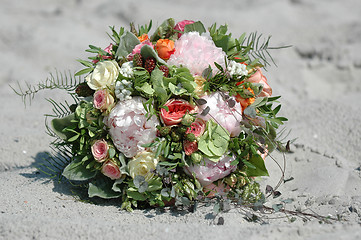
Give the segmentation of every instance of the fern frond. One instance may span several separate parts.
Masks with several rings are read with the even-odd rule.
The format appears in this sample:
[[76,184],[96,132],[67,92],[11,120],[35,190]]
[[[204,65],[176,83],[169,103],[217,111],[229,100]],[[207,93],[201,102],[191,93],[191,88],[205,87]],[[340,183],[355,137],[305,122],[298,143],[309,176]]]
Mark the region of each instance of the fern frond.
[[269,44],[271,37],[271,36],[266,37],[268,38],[262,38],[263,35],[256,32],[253,33],[249,34],[249,36],[244,38],[241,42],[242,47],[244,48],[243,53],[243,54],[247,54],[250,58],[251,61],[254,61],[255,59],[259,59],[259,62],[265,67],[269,66],[270,64],[270,60],[276,67],[277,65],[269,52],[269,50],[279,49],[291,47],[291,46],[270,47]]
[[80,77],[74,77],[70,72],[66,73],[66,72],[62,73],[57,71],[55,75],[50,72],[50,77],[43,81],[35,85],[32,85],[28,83],[25,83],[26,87],[22,87],[18,81],[17,85],[17,89],[11,86],[10,86],[16,94],[20,96],[25,104],[27,99],[29,100],[29,104],[34,97],[36,93],[43,90],[47,90],[58,89],[67,91],[70,95],[74,96],[76,87],[80,84],[81,80]]
[[46,117],[62,118],[71,114],[73,112],[70,110],[70,106],[66,100],[64,103],[58,103],[52,99],[50,97],[49,99],[45,99],[52,104],[53,108],[52,107],[53,113],[54,114],[45,114]]
[[62,173],[65,168],[69,163],[71,159],[65,159],[61,154],[55,155],[48,152],[47,153],[47,157],[43,158],[44,162],[46,163],[42,163],[37,166],[37,169],[47,175],[51,178],[53,179],[57,179],[60,181],[62,178]]

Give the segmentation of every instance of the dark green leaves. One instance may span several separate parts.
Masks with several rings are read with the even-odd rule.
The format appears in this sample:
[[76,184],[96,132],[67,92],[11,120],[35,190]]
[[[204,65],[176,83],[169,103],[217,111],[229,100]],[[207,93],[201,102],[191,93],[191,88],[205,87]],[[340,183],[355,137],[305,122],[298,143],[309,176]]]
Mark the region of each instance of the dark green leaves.
[[96,175],[96,171],[93,169],[87,169],[82,163],[82,162],[73,161],[66,167],[65,168],[63,172],[63,176],[70,180],[77,181],[83,181],[88,180],[92,178]]

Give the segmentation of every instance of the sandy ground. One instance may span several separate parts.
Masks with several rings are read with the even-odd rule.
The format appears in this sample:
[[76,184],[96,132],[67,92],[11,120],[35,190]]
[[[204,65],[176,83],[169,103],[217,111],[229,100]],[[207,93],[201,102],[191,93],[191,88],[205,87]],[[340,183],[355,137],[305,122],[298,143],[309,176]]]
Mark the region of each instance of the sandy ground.
[[[0,95],[1,103],[0,152],[0,239],[211,239],[361,239],[361,155],[359,149],[361,145],[361,9],[361,1],[357,0],[283,0],[271,1],[263,0],[243,1],[239,0],[225,1],[190,0],[174,1],[155,0],[151,1],[47,0],[0,0]],[[51,106],[42,98],[51,97],[61,100],[62,94],[44,92],[36,96],[31,106],[25,108],[20,98],[14,94],[9,86],[21,82],[36,83],[47,78],[50,72],[68,70],[73,73],[82,67],[74,59],[88,57],[84,51],[89,44],[105,47],[110,43],[107,37],[108,26],[127,26],[132,20],[137,24],[146,24],[151,18],[156,26],[169,16],[179,20],[187,19],[200,20],[207,26],[215,22],[221,24],[228,23],[230,31],[237,37],[242,33],[256,31],[272,36],[273,45],[293,45],[292,48],[272,52],[278,67],[269,67],[266,75],[276,95],[282,95],[282,114],[290,119],[286,129],[292,130],[289,138],[298,138],[291,146],[292,153],[286,155],[286,178],[295,178],[280,187],[283,199],[294,198],[287,208],[291,210],[312,210],[325,216],[342,217],[343,221],[332,224],[321,224],[316,220],[305,222],[299,218],[292,224],[288,218],[266,219],[262,222],[247,222],[241,212],[235,209],[221,215],[224,219],[224,226],[216,225],[219,215],[214,219],[210,208],[200,207],[194,214],[183,211],[138,210],[130,213],[121,210],[116,202],[101,202],[96,205],[77,201],[70,190],[70,186],[50,180],[42,173],[38,174],[35,165],[41,163],[50,139],[44,132],[44,113],[49,113]],[[270,158],[267,162],[272,177],[263,179],[262,185],[275,185],[281,174]],[[281,161],[283,156],[274,152],[273,157]],[[267,205],[271,205],[276,201],[272,200]]]

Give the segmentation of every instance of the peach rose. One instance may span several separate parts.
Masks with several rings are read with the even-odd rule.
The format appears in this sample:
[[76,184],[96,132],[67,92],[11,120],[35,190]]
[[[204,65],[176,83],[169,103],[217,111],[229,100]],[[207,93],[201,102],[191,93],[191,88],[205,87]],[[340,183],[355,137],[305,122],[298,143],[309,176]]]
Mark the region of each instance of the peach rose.
[[259,68],[257,68],[256,72],[247,79],[246,81],[253,83],[260,83],[263,85],[263,89],[261,93],[257,96],[262,97],[270,97],[272,94],[272,88],[268,85],[267,80],[267,79],[262,73],[261,69]]
[[159,39],[157,42],[155,47],[158,53],[159,57],[165,60],[168,60],[170,57],[175,51],[174,45],[174,41],[167,39]]
[[119,168],[112,160],[107,160],[103,165],[101,171],[104,175],[112,179],[113,180],[121,178],[121,174],[122,175]]
[[107,142],[103,139],[101,140],[96,140],[92,146],[91,147],[91,151],[94,158],[97,162],[103,162],[107,159],[108,155],[109,146],[108,146]]
[[167,110],[163,108],[161,108],[160,112],[161,120],[162,118],[164,124],[168,126],[176,125],[180,123],[182,121],[182,117],[187,113],[191,114],[196,112],[197,111],[197,107],[193,105],[192,105],[187,101],[183,99],[170,99],[163,105],[167,107],[169,111],[165,111]]
[[[241,97],[238,93],[235,97],[236,101],[240,103],[242,107],[242,111],[243,111],[250,105],[254,103],[255,99],[254,97],[247,98],[246,99]],[[251,88],[247,88],[248,91],[254,96],[254,92]],[[238,86],[241,82],[239,84],[237,83]]]

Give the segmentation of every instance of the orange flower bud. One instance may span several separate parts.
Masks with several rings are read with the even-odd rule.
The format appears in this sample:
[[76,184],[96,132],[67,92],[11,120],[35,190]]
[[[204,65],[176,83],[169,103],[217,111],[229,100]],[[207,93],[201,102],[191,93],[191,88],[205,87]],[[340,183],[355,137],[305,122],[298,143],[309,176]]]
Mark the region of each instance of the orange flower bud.
[[138,37],[138,38],[140,42],[142,42],[148,40],[149,40],[149,38],[147,34],[144,34]]

